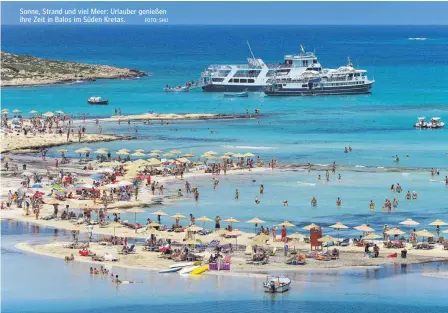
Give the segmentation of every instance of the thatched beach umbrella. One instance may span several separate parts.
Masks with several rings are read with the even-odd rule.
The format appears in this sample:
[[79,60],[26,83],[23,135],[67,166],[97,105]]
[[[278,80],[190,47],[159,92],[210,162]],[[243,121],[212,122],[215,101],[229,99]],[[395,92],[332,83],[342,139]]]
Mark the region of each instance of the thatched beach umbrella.
[[182,157],[194,157],[194,154],[192,153],[189,153],[182,155]]
[[252,239],[252,245],[262,245],[266,244],[267,241],[270,240],[271,237],[263,233],[258,235],[253,238]]
[[353,228],[359,231],[366,232],[372,232],[375,230],[369,226],[365,224],[360,225]]
[[153,158],[147,160],[147,165],[152,167],[155,166],[159,166],[163,163],[160,160]]
[[137,149],[133,150],[136,152],[140,152],[144,153],[146,151],[143,149]]
[[208,151],[203,154],[204,155],[217,155],[218,153],[214,151]]
[[338,234],[338,242],[339,240],[339,233],[340,229],[348,229],[349,227],[339,222],[337,222],[337,223],[330,226],[330,228],[333,228],[337,230]]
[[234,217],[229,217],[231,218],[228,218],[222,221],[232,224],[231,225],[234,223],[239,223],[240,221],[233,218]]
[[29,111],[30,114],[34,114],[39,113],[35,110],[33,110]]
[[371,233],[361,238],[364,240],[371,240],[373,241],[375,239],[381,238],[383,237],[375,233]]
[[[139,208],[132,208],[125,211],[127,212],[134,213],[135,215],[135,225],[136,223],[136,217],[137,213],[141,213],[145,212],[145,211]],[[135,228],[135,232],[137,232],[137,228]]]
[[145,154],[141,152],[136,152],[132,153],[132,157],[133,156],[141,157],[146,155]]
[[406,219],[406,220],[399,223],[400,224],[404,225],[411,226],[419,225],[420,223],[415,221],[410,218],[408,219]]
[[400,230],[399,228],[394,228],[387,230],[385,233],[385,234],[394,236],[397,235],[402,235],[406,232]]
[[118,155],[129,155],[129,152],[120,150],[115,153]]
[[[331,236],[327,235],[325,236],[324,236],[318,239],[319,242],[326,243],[337,241],[337,239]],[[327,247],[328,249],[328,244]]]
[[425,229],[424,230],[418,231],[414,233],[415,235],[423,237],[434,237],[434,235]]
[[167,216],[169,215],[162,210],[159,210],[157,211],[149,214],[156,215],[158,216],[158,220],[160,224],[161,220],[160,222],[160,216]]
[[225,233],[227,234],[225,235],[228,236],[235,237],[236,250],[238,250],[237,239],[237,237],[242,235],[242,232],[238,230],[234,230],[230,232]]
[[445,222],[439,219],[436,220],[428,225],[435,226],[444,226],[448,225],[448,223]]
[[148,156],[157,157],[161,154],[154,152],[152,152],[148,154]]
[[252,153],[248,152],[249,153],[245,153],[244,156],[245,157],[252,157],[256,156]]
[[159,227],[162,225],[158,223],[153,221],[146,226],[151,227]]
[[310,230],[314,228],[319,228],[319,226],[313,223],[312,223],[304,227],[303,228],[303,229],[308,230]]
[[254,218],[246,222],[247,223],[251,223],[256,225],[254,225],[255,229],[254,232],[256,235],[256,229],[258,224],[262,224],[266,222],[262,220],[257,217],[254,217]]
[[179,213],[174,214],[176,215],[171,216],[171,218],[175,219],[176,223],[176,226],[180,225],[178,223],[180,219],[186,219],[186,216],[183,215]]
[[203,216],[198,218],[197,217],[196,221],[200,221],[203,222],[203,228],[205,228],[205,224],[206,222],[210,222],[214,221],[206,216]]
[[61,110],[59,110],[57,111],[54,112],[60,114],[66,115],[64,114],[66,113]]
[[187,231],[195,232],[203,230],[203,228],[195,225],[193,225],[185,229]]
[[168,152],[172,153],[170,154],[177,155],[181,153],[181,151],[177,150],[172,150]]
[[288,236],[289,238],[294,239],[300,239],[305,238],[305,236],[297,232],[294,233]]
[[161,153],[164,151],[160,150],[156,149],[157,150],[151,150],[152,153]]
[[54,115],[55,114],[51,112],[47,112],[43,114],[42,115],[42,116],[49,117],[53,117]]

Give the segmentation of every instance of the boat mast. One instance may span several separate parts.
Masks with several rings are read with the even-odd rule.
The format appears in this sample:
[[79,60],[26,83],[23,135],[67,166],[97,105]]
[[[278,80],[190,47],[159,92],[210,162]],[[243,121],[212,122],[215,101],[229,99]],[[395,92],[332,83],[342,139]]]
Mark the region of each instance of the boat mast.
[[252,50],[248,40],[247,39],[247,44],[250,51],[252,57],[255,62],[257,62],[258,65],[261,66],[258,61],[255,57]]

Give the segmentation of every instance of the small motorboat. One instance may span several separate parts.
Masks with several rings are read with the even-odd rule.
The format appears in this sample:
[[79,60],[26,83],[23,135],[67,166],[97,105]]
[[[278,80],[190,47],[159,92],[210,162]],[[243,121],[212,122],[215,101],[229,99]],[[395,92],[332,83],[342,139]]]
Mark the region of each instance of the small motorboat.
[[282,293],[288,291],[290,287],[291,281],[288,277],[284,276],[268,276],[266,280],[263,284],[263,286],[265,290],[265,292],[274,293]]
[[419,117],[418,116],[417,121],[414,125],[415,128],[427,128],[427,124],[428,125],[426,121],[426,117]]
[[95,105],[108,105],[108,100],[100,97],[94,96],[96,97],[91,97],[87,100],[88,104]]
[[248,97],[249,94],[248,91],[242,91],[244,92],[230,93],[224,93],[224,97]]
[[430,128],[434,129],[443,128],[445,125],[445,123],[441,121],[441,118],[439,117],[433,117],[428,124],[428,128]]
[[445,123],[441,121],[441,118],[439,117],[435,117],[431,118],[430,122],[426,122],[426,118],[424,117],[418,117],[417,121],[414,126],[415,128],[422,129],[434,129],[443,128],[445,125]]
[[165,92],[187,92],[191,89],[190,88],[189,86],[180,86],[176,87],[167,87],[162,90]]
[[178,271],[182,269],[182,267],[173,267],[175,268],[170,268],[159,271],[159,273],[163,274],[164,273],[173,273]]

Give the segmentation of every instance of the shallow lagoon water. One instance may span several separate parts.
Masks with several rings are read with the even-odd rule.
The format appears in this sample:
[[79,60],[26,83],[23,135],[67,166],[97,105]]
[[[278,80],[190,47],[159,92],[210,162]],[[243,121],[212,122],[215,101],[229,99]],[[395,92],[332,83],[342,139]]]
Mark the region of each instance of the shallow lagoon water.
[[[422,276],[422,273],[430,273],[446,270],[446,265],[439,263],[405,266],[389,266],[378,269],[308,272],[290,274],[293,280],[291,292],[281,295],[265,295],[261,287],[262,278],[206,275],[194,279],[190,277],[181,277],[177,274],[162,275],[152,271],[131,270],[112,267],[112,271],[123,279],[139,281],[144,283],[116,286],[107,279],[100,277],[91,277],[88,272],[90,264],[78,263],[67,264],[62,260],[20,252],[14,248],[14,244],[21,241],[36,243],[55,239],[53,229],[39,228],[26,224],[9,221],[2,221],[2,312],[134,312],[144,310],[162,310],[173,312],[179,309],[189,312],[208,312],[213,309],[234,310],[246,309],[255,312],[270,310],[286,311],[299,309],[304,312],[314,312],[324,306],[329,308],[325,312],[345,312],[355,310],[361,312],[373,312],[393,306],[395,310],[409,310],[409,312],[424,312],[429,309],[435,312],[443,312],[448,304],[445,294],[448,289],[445,279]],[[64,232],[59,230],[57,240],[64,240]]]

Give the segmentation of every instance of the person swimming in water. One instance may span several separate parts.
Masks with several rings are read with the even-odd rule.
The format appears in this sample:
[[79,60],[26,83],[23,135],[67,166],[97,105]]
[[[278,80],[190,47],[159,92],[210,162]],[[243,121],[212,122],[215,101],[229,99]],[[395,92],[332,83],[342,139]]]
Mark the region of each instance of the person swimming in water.
[[374,204],[373,200],[371,200],[369,206],[370,210],[374,210],[375,208],[375,202]]
[[260,187],[260,195],[263,195],[264,191],[264,187],[262,184]]
[[397,186],[396,189],[397,193],[401,193],[402,189],[401,185],[398,183],[397,182]]
[[235,200],[238,200],[239,198],[239,191],[237,188],[235,191]]
[[339,208],[341,205],[341,201],[339,197],[338,196],[336,203]]
[[316,205],[317,207],[317,200],[314,196],[311,201],[311,206],[315,207]]
[[395,192],[395,187],[393,183],[390,188],[391,193],[392,192]]
[[338,180],[341,180],[341,174],[338,174]]
[[321,180],[321,175],[318,175],[318,180]]
[[260,203],[260,199],[259,201],[258,197],[255,198],[255,203],[258,204]]
[[413,200],[417,200],[418,198],[418,196],[415,190],[414,192],[413,190],[412,194],[412,198]]
[[286,200],[283,201],[283,206],[288,206],[288,201]]

